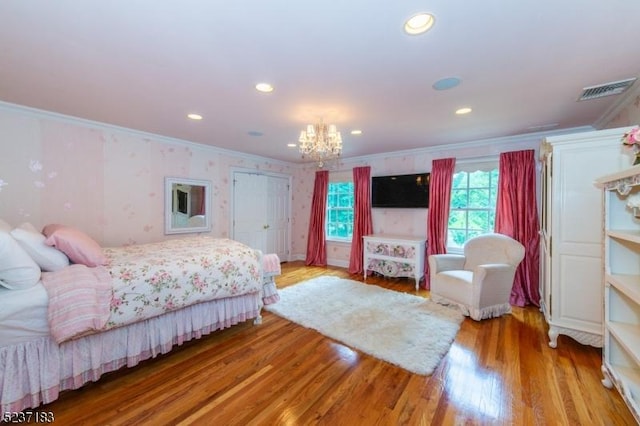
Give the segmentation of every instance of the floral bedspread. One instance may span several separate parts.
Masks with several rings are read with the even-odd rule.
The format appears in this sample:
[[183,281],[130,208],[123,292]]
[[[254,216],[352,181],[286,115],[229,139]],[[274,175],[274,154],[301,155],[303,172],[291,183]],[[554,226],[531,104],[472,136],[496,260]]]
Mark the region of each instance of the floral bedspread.
[[104,252],[108,259],[107,269],[113,278],[113,295],[111,303],[111,313],[106,328],[111,328],[135,322],[204,301],[229,297],[260,291],[262,284],[262,275],[261,252],[236,241],[228,239],[219,239],[203,236],[169,240],[162,242],[114,248],[105,248]]

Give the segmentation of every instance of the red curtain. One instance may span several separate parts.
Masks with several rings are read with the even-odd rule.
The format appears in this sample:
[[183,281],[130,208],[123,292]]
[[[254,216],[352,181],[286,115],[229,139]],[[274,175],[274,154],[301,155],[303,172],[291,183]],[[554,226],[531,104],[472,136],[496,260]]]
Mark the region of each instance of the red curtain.
[[539,286],[539,222],[536,197],[536,166],[534,150],[524,150],[522,151],[508,152],[500,154],[499,181],[496,211],[495,232],[510,236],[524,245],[525,249],[525,257],[517,269],[510,299],[511,304],[522,307],[531,304],[538,306],[540,301]]
[[349,268],[349,272],[353,274],[359,273],[363,273],[363,242],[362,237],[373,233],[371,209],[370,184],[370,166],[358,167],[353,169],[354,194],[354,219]]
[[328,189],[329,172],[325,170],[316,171],[313,196],[312,201],[308,233],[307,251],[305,265],[327,266],[327,258],[325,234],[325,223],[326,205]]
[[429,194],[429,204],[427,224],[427,247],[425,259],[425,275],[424,288],[430,289],[430,284],[428,258],[429,254],[442,254],[446,253],[447,229],[450,208],[451,190],[455,164],[455,158],[433,160],[430,179]]

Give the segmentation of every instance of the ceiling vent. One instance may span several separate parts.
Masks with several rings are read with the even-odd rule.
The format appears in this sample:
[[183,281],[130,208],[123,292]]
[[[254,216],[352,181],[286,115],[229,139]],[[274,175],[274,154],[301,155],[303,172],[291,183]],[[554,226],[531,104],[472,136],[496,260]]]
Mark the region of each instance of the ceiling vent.
[[623,93],[627,89],[635,82],[636,78],[627,79],[584,88],[582,94],[577,101],[589,100],[599,98],[611,95],[615,95]]

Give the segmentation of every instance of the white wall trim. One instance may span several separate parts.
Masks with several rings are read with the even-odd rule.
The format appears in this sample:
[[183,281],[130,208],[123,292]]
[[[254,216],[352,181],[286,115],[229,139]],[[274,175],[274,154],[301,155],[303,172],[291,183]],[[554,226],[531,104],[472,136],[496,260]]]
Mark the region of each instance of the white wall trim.
[[[136,135],[142,138],[149,138],[162,142],[209,150],[218,154],[243,158],[254,161],[261,162],[267,161],[296,169],[303,169],[310,166],[310,162],[294,163],[222,148],[214,146],[166,136],[82,118],[6,102],[0,100],[0,109],[12,112],[17,112],[34,117],[48,119],[103,130],[126,133]],[[510,146],[518,143],[537,142],[547,137],[596,130],[591,126],[585,126],[552,131],[538,132],[505,137],[476,140],[458,143],[433,146],[353,157],[345,157],[340,160],[341,167],[345,161],[350,164],[359,162],[365,165],[372,160],[382,158],[389,158],[434,153],[446,150],[492,145],[497,147],[504,146]],[[348,170],[348,167],[341,170]]]
[[496,148],[505,147],[512,147],[517,144],[524,143],[539,143],[546,137],[558,135],[571,134],[591,131],[596,130],[590,126],[584,126],[552,131],[538,132],[497,138],[477,140],[458,143],[441,145],[375,154],[355,157],[343,158],[340,162],[360,162],[367,165],[369,161],[377,159],[386,159],[395,157],[412,156],[427,154],[472,147],[476,148],[490,145]]

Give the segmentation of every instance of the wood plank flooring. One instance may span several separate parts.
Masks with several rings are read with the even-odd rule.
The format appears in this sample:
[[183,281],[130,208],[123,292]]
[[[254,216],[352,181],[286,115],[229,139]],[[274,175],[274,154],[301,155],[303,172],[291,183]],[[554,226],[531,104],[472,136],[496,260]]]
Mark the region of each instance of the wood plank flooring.
[[[110,374],[78,390],[63,393],[59,400],[39,409],[53,412],[58,425],[178,424],[247,425],[477,425],[630,425],[636,423],[616,391],[607,389],[600,383],[601,350],[583,346],[564,336],[559,337],[557,350],[548,347],[547,328],[542,315],[536,307],[514,308],[514,314],[480,322],[465,319],[451,349],[431,377],[419,376],[356,351],[265,311],[262,325],[242,324],[186,344],[171,353]],[[283,263],[283,274],[275,280],[280,288],[321,275],[333,275],[362,281],[362,277],[349,275],[343,268],[304,267],[302,262]],[[413,280],[372,277],[366,283],[415,294]],[[420,289],[419,295],[427,297],[429,292]]]

